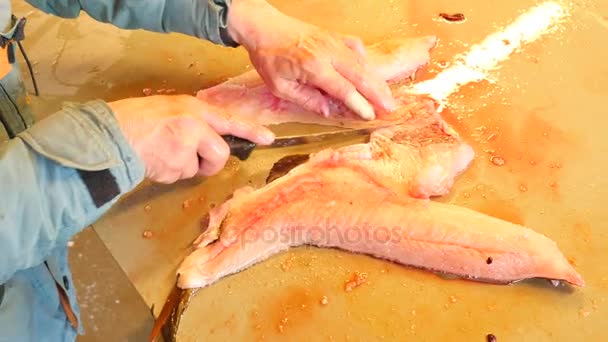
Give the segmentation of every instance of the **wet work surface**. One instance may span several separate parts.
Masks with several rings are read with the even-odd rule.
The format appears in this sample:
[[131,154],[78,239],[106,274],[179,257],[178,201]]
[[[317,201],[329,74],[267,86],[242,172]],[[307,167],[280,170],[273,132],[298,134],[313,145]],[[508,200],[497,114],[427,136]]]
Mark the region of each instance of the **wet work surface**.
[[[441,41],[431,54],[431,64],[417,74],[416,83],[431,79],[458,64],[459,56],[475,50],[488,36],[511,28],[511,34],[465,63],[492,66],[485,56],[497,56],[494,70],[483,70],[484,79],[451,89],[443,116],[476,151],[475,161],[457,181],[449,195],[435,200],[468,207],[530,228],[553,239],[586,281],[585,288],[553,287],[548,281],[534,280],[503,286],[456,280],[361,255],[313,247],[290,250],[198,291],[181,322],[178,341],[227,340],[308,340],[312,334],[319,340],[445,340],[484,341],[490,333],[499,341],[542,341],[607,340],[608,336],[601,323],[608,321],[608,261],[606,224],[608,213],[601,204],[608,193],[608,181],[604,176],[608,160],[608,142],[602,130],[606,123],[605,108],[608,47],[602,41],[608,30],[608,4],[597,1],[552,2],[553,6],[533,12],[535,17],[526,25],[508,26],[543,2],[519,0],[510,2],[390,1],[315,1],[272,1],[282,11],[329,29],[360,36],[368,44],[395,35],[437,35]],[[37,67],[41,90],[50,101],[57,98],[81,101],[100,97],[107,100],[141,95],[144,88],[162,92],[192,93],[250,69],[244,50],[224,48],[183,36],[119,30],[83,17],[77,20],[58,20],[38,13],[31,15],[29,52],[41,62]],[[157,316],[175,281],[175,271],[200,231],[200,221],[209,208],[222,202],[233,190],[244,185],[261,186],[273,163],[285,155],[317,151],[326,145],[275,151],[257,150],[247,162],[232,160],[223,172],[209,179],[195,179],[168,186],[145,183],[122,200],[93,227],[143,299]],[[367,274],[366,280],[350,292],[343,285],[358,272]],[[272,127],[278,132],[304,132],[319,128],[306,125]],[[501,57],[500,50],[517,43],[514,53]],[[531,39],[520,46],[517,41],[523,35]],[[547,22],[548,32],[533,24]],[[51,49],[35,42],[54,42]]]

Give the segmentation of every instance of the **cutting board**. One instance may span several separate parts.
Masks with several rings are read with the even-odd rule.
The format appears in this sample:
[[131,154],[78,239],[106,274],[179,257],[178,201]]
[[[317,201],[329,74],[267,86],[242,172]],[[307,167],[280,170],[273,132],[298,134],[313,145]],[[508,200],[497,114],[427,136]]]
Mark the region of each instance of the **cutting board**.
[[[436,200],[476,209],[487,214],[527,226],[554,239],[588,284],[584,288],[552,287],[547,281],[533,280],[506,286],[492,285],[445,278],[438,275],[347,252],[304,247],[282,253],[198,292],[181,322],[179,341],[270,340],[353,340],[482,341],[491,333],[500,341],[555,341],[608,340],[603,324],[608,321],[608,260],[606,228],[608,212],[603,206],[608,189],[606,174],[608,143],[604,131],[607,121],[604,102],[608,94],[608,48],[606,44],[608,4],[598,1],[565,3],[571,14],[563,25],[532,43],[523,46],[491,73],[491,80],[466,85],[451,96],[443,116],[474,148],[477,156],[467,172],[458,179],[450,195]],[[209,179],[195,179],[172,185],[142,184],[93,226],[156,315],[174,283],[176,269],[200,231],[200,220],[211,207],[222,202],[234,189],[244,185],[262,186],[272,164],[284,155],[315,151],[328,146],[311,146],[276,151],[257,151],[248,162],[231,161],[221,173]],[[534,1],[387,1],[361,0],[311,1],[272,1],[283,12],[332,30],[358,35],[370,43],[392,35],[437,35],[441,41],[432,54],[432,64],[417,74],[417,81],[430,79],[454,62],[455,55],[465,52],[491,34],[499,31],[538,2]],[[118,60],[130,62],[110,67],[110,75],[128,72],[136,81],[123,80],[111,95],[139,92],[144,83],[137,75],[146,74],[152,86],[196,91],[196,87],[208,86],[248,69],[246,56],[241,49],[226,49],[174,35],[162,36],[134,31],[129,35]],[[344,283],[355,272],[368,272],[368,281],[350,292],[344,292]],[[309,125],[288,125],[272,128],[279,133],[323,130]],[[467,19],[464,23],[446,23],[437,16],[441,13],[463,13]],[[126,70],[141,59],[151,66],[165,65],[166,71]],[[493,163],[497,155],[505,163]]]

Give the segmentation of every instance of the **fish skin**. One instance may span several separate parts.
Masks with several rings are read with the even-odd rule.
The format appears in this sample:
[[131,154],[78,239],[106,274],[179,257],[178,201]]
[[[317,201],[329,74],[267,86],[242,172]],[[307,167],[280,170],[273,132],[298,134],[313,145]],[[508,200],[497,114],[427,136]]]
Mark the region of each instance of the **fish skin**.
[[[254,69],[212,87],[201,90],[197,93],[197,97],[216,107],[221,111],[249,121],[264,125],[292,122],[334,125],[353,128],[366,127],[374,127],[383,122],[399,119],[400,115],[393,113],[377,112],[377,119],[369,121],[361,121],[358,115],[347,109],[345,105],[330,98],[330,113],[328,117],[308,111],[292,103],[275,97]],[[379,77],[393,84],[412,76],[419,68],[427,64],[430,58],[430,50],[435,46],[437,39],[433,36],[416,38],[406,38],[398,37],[384,40],[367,47],[368,62]],[[399,107],[407,106],[409,98],[397,87],[393,87],[393,95]]]
[[[474,280],[507,283],[536,277],[566,281],[583,287],[584,281],[568,262],[553,241],[530,229],[465,208],[434,202],[430,198],[448,193],[456,176],[465,170],[474,157],[473,149],[461,140],[434,111],[427,108],[412,115],[403,124],[373,132],[369,143],[352,145],[337,149],[327,149],[312,155],[308,162],[298,165],[282,177],[257,190],[248,186],[238,191],[220,207],[210,213],[217,222],[222,221],[219,237],[210,244],[198,244],[192,254],[185,259],[178,271],[179,277],[178,286],[182,288],[205,287],[228,275],[238,272],[289,248],[304,245],[337,248],[393,261],[402,264],[460,276]],[[349,241],[345,239],[347,229],[372,238]],[[391,242],[377,238],[377,234],[386,234]],[[276,237],[272,239],[260,239],[263,234]]]

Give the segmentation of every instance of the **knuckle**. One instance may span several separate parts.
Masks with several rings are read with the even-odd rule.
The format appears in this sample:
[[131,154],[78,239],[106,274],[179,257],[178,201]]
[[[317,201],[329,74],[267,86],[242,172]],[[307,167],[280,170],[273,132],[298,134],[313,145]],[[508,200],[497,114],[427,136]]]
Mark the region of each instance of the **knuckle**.
[[166,184],[170,184],[174,183],[177,179],[178,178],[174,175],[170,174],[165,174],[161,176],[160,176],[155,180],[157,183]]
[[214,151],[216,152],[211,161],[214,165],[220,168],[224,166],[224,165],[227,161],[230,155],[230,150],[229,146],[225,143],[221,143],[223,144],[218,144],[218,148]]
[[187,170],[184,175],[186,178],[190,178],[195,177],[198,171],[198,164],[196,167],[192,167]]
[[291,94],[291,90],[287,83],[285,82],[280,81],[278,82],[274,82],[270,88],[272,94],[277,97],[282,98],[290,98]]
[[315,74],[319,72],[323,69],[323,60],[322,56],[318,55],[313,55],[305,59],[302,63],[302,69],[309,74]]
[[222,163],[225,163],[229,157],[231,151],[229,146],[225,143],[223,145],[222,143],[220,148],[221,150],[220,159]]
[[319,111],[320,109],[320,101],[318,101],[315,97],[311,96],[307,96],[300,99],[300,105],[309,110],[315,111]]
[[348,41],[348,42],[356,44],[361,43],[361,39],[356,36],[352,35],[345,35],[343,36],[344,40]]
[[350,83],[347,80],[343,79],[339,81],[336,93],[341,99],[345,99],[353,93],[356,92],[356,88]]
[[275,79],[273,78],[274,79],[270,79],[268,83],[267,81],[267,85],[272,94],[276,95],[282,93],[284,88],[283,84]]

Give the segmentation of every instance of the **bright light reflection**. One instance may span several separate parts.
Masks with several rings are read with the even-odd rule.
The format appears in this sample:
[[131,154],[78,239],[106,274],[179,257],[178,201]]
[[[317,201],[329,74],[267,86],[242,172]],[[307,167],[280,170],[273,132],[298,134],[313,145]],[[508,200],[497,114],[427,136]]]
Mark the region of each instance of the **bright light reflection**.
[[559,3],[548,1],[532,8],[518,18],[503,30],[490,35],[481,43],[473,46],[467,54],[457,56],[452,66],[444,70],[433,79],[415,84],[407,91],[419,94],[427,94],[440,103],[442,107],[447,98],[462,86],[468,83],[481,81],[488,77],[488,73],[502,61],[507,59],[509,55],[526,43],[530,43],[548,32],[561,20],[567,15],[567,11]]

